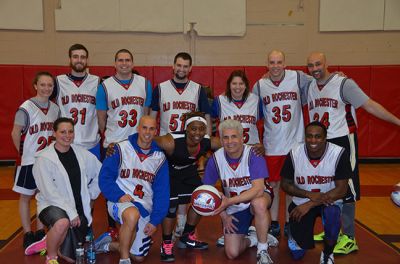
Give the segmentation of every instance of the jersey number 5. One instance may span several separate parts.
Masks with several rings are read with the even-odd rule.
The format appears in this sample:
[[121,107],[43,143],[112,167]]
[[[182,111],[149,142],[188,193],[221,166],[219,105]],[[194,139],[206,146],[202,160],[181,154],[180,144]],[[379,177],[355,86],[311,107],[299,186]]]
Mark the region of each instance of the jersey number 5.
[[181,123],[180,130],[178,131],[183,131],[184,129],[184,115],[180,116],[177,114],[171,114],[171,116],[169,124],[169,128],[171,132],[173,132],[177,130],[178,126],[178,119]]

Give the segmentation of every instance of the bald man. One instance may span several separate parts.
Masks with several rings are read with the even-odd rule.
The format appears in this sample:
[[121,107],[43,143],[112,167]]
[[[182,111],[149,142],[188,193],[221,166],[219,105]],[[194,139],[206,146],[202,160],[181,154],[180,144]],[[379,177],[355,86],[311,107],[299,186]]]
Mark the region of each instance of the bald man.
[[121,224],[119,232],[119,242],[112,242],[111,235],[108,231],[102,235],[96,240],[95,247],[97,252],[120,251],[120,263],[126,264],[131,263],[131,259],[136,262],[142,262],[147,254],[151,243],[151,236],[156,230],[157,225],[161,223],[168,211],[169,203],[169,182],[168,163],[165,155],[153,140],[157,132],[156,120],[149,116],[143,116],[139,122],[136,133],[128,137],[128,139],[114,145],[114,154],[104,160],[99,179],[99,185],[103,194],[107,199],[108,210],[113,219]]
[[[261,97],[264,117],[264,128],[263,143],[265,148],[266,158],[265,156],[269,171],[269,182],[274,192],[274,199],[270,210],[271,214],[271,224],[270,233],[275,236],[280,236],[280,226],[278,221],[279,211],[279,203],[280,173],[286,156],[292,148],[304,141],[304,128],[302,110],[302,101],[305,101],[304,92],[313,78],[300,71],[287,70],[285,62],[285,53],[279,50],[273,50],[268,55],[267,62],[269,73],[267,78],[260,79],[253,87],[253,93]],[[285,236],[287,233],[287,229],[289,218],[287,211],[291,198],[286,196],[286,211]]]
[[349,180],[349,191],[347,196],[344,200],[344,205],[342,211],[343,234],[334,249],[334,253],[343,254],[347,254],[358,249],[355,238],[355,226],[354,222],[355,212],[355,201],[360,199],[360,187],[358,165],[358,147],[356,130],[357,128],[355,109],[361,107],[369,113],[376,117],[399,126],[400,126],[400,119],[393,115],[382,106],[367,96],[353,80],[329,72],[326,57],[322,52],[314,52],[309,55],[307,62],[307,66],[310,73],[314,78],[308,89],[307,96],[308,107],[309,109],[310,121],[319,121],[327,127],[327,140],[345,148],[350,153],[350,157],[353,173],[353,178]]

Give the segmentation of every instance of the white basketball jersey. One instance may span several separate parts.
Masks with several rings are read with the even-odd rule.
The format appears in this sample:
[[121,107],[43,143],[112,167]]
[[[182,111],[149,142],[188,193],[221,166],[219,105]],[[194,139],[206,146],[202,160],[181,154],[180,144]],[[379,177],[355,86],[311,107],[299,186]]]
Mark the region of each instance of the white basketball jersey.
[[[239,195],[243,192],[251,188],[252,184],[250,178],[249,163],[251,147],[244,144],[244,148],[242,156],[236,168],[235,169],[231,167],[226,159],[223,147],[221,148],[213,154],[214,162],[215,162],[218,173],[220,176],[225,195],[229,198]],[[248,208],[250,206],[250,202],[246,202],[248,203],[243,203],[232,205],[227,208],[227,214],[233,214]]]
[[316,80],[313,80],[310,85],[308,91],[308,96],[307,100],[310,118],[310,121],[319,121],[324,124],[327,128],[328,133],[327,137],[328,139],[340,137],[356,132],[356,126],[357,124],[355,110],[351,104],[344,102],[342,95],[342,89],[346,78],[333,74],[321,90],[318,86]]
[[61,112],[61,116],[72,118],[74,122],[74,129],[75,133],[74,144],[81,146],[87,149],[93,148],[100,140],[96,107],[96,94],[99,81],[99,77],[93,75],[87,74],[80,85],[78,87],[71,78],[66,75],[60,75],[56,77],[59,91],[58,90],[57,104],[59,105]]
[[146,92],[146,80],[144,77],[134,74],[127,89],[114,76],[105,80],[103,84],[106,95],[108,108],[107,113],[107,121],[105,135],[104,147],[107,147],[110,143],[117,142],[127,139],[129,135],[136,133],[136,128],[140,119],[144,114],[144,106],[147,95]]
[[294,147],[300,143],[304,142],[304,127],[299,86],[299,74],[295,71],[289,70],[285,70],[285,75],[279,86],[275,86],[270,79],[260,79],[257,84],[258,93],[262,101],[264,118],[264,131],[263,142],[265,147],[266,155],[270,156],[277,155],[285,155]]
[[152,210],[153,198],[153,191],[152,186],[155,177],[163,163],[165,162],[166,158],[163,152],[159,151],[155,151],[150,156],[138,154],[134,148],[128,140],[120,142],[118,145],[120,152],[120,159],[119,175],[116,182],[120,188],[124,193],[129,194],[133,197],[135,201],[140,203],[150,214]]
[[194,82],[189,80],[181,94],[178,91],[171,80],[169,80],[159,84],[160,124],[160,135],[164,135],[170,132],[184,131],[184,124],[183,120],[184,118],[183,114],[189,112],[197,111],[199,107],[198,104],[200,94],[201,86]]
[[224,94],[217,97],[218,102],[220,110],[220,114],[219,118],[221,122],[227,119],[233,119],[239,121],[242,125],[243,129],[244,143],[249,144],[254,144],[259,143],[259,136],[257,126],[256,124],[259,119],[259,97],[252,93],[250,93],[245,102],[241,105],[240,109],[234,102],[229,102],[228,98]]
[[[306,152],[306,147],[304,143],[291,151],[291,157],[294,169],[294,183],[298,188],[312,192],[321,192],[325,193],[335,188],[335,173],[337,165],[344,150],[344,148],[331,143],[327,142],[326,151],[318,162],[311,162]],[[293,201],[297,206],[309,201],[309,198],[302,198],[293,196]]]
[[23,143],[22,149],[21,166],[34,164],[35,158],[35,153],[43,149],[50,144],[52,140],[53,130],[53,122],[58,118],[59,112],[59,107],[55,104],[49,100],[49,106],[46,113],[34,102],[30,100],[26,100],[19,108],[26,113],[28,118],[28,124],[26,128],[22,132],[21,139],[21,143]]

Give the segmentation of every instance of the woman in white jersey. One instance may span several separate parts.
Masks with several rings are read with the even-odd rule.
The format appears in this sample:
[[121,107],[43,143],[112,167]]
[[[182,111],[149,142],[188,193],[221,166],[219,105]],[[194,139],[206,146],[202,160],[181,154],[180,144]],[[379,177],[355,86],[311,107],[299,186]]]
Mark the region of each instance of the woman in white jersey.
[[20,193],[19,206],[19,211],[24,233],[23,244],[24,249],[34,242],[42,239],[46,235],[43,229],[43,225],[38,219],[37,224],[37,230],[34,234],[31,229],[30,210],[30,200],[35,193],[37,188],[32,173],[32,169],[35,153],[43,149],[50,143],[53,130],[53,123],[59,115],[59,109],[57,105],[48,100],[53,91],[54,83],[53,76],[47,72],[38,72],[32,81],[33,87],[36,91],[36,95],[22,103],[16,112],[14,124],[11,134],[14,145],[19,155],[16,163],[15,182],[13,188],[15,192]]

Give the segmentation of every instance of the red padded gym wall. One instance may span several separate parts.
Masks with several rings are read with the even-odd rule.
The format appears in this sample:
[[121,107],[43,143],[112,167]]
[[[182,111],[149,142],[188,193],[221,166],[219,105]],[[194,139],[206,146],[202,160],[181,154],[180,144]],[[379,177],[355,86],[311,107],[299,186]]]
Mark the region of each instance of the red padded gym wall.
[[[395,66],[371,66],[371,92],[369,96],[382,105],[391,112],[398,117],[400,117],[400,85],[398,79],[400,75],[400,65]],[[400,128],[396,126],[373,117],[372,116],[369,129],[368,152],[368,156],[373,157],[385,157],[400,156]]]
[[[342,71],[349,78],[353,79],[364,92],[369,96],[371,92],[371,66],[340,66],[338,71]],[[370,123],[370,115],[366,111],[361,108],[356,110],[357,120],[358,125],[357,132],[359,142],[359,156],[364,157],[368,156],[368,143],[370,135],[369,133]]]
[[216,66],[215,65],[213,74],[214,78],[214,85],[212,86],[214,90],[214,96],[217,96],[221,94],[225,91],[226,87],[226,82],[230,75],[233,70],[241,70],[245,71],[243,66]]
[[11,135],[11,131],[12,131],[15,113],[20,104],[23,102],[23,66],[2,65],[0,68],[0,75],[1,79],[0,86],[1,95],[0,100],[0,138],[1,142],[0,147],[0,159],[4,160],[13,159],[17,158],[17,152],[12,142]]
[[52,66],[32,65],[25,65],[27,66],[23,66],[23,99],[26,100],[36,95],[36,93],[33,88],[32,83],[33,80],[36,74],[41,71],[46,71],[50,73],[55,77],[55,76],[69,72],[69,67],[65,66]]

